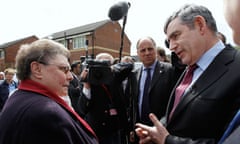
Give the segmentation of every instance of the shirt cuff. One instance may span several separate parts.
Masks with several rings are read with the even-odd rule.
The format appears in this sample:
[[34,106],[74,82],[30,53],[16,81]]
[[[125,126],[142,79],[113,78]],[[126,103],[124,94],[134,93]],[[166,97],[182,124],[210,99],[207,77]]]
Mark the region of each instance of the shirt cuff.
[[88,89],[84,87],[83,88],[83,93],[87,99],[91,99],[91,96],[90,89]]

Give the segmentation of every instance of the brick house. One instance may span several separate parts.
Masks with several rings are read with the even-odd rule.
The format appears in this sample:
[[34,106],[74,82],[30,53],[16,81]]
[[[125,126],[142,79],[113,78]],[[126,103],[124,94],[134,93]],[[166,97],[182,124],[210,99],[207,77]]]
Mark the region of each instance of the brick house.
[[[97,54],[102,52],[106,52],[110,53],[113,57],[118,58],[119,58],[119,52],[121,44],[121,35],[122,29],[119,23],[117,22],[113,22],[109,20],[105,20],[93,23],[70,29],[59,32],[53,33],[52,35],[48,36],[47,37],[52,39],[63,44],[70,50],[71,54],[71,58],[70,60],[71,62],[80,60],[80,57],[84,57],[87,55],[92,58],[94,58]],[[131,43],[129,39],[125,33],[124,35],[124,39],[123,43],[122,56],[126,55],[130,55],[130,51]]]
[[[63,44],[70,50],[71,54],[70,62],[79,61],[81,57],[88,55],[90,57],[95,58],[96,54],[102,52],[106,52],[110,53],[114,57],[119,58],[119,51],[121,44],[121,36],[122,28],[118,22],[113,22],[109,20],[105,20],[93,23],[70,29],[59,32],[54,33],[44,38],[49,38],[54,40]],[[15,58],[18,50],[22,44],[30,43],[34,41],[40,39],[34,35],[28,37],[9,42],[4,44],[0,45],[0,71],[2,71],[8,67],[15,67]],[[130,55],[130,51],[131,43],[125,33],[124,35],[123,48],[122,52],[122,56]]]
[[13,41],[5,43],[0,45],[0,71],[4,71],[4,69],[10,67],[15,68],[15,58],[18,50],[22,44],[32,43],[34,41],[39,40],[37,39],[39,38],[34,35],[27,37]]

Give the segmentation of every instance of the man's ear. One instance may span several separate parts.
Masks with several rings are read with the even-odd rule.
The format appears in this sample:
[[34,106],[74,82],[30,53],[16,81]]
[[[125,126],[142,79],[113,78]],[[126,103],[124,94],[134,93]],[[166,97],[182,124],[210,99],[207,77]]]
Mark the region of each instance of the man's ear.
[[200,16],[196,16],[194,21],[194,25],[196,29],[197,29],[201,32],[199,33],[203,35],[204,34],[205,34],[206,29],[207,27],[205,18],[199,15]]
[[43,65],[35,61],[34,61],[30,64],[30,68],[31,74],[32,76],[38,79],[42,79],[43,75],[42,77],[42,66],[40,65]]

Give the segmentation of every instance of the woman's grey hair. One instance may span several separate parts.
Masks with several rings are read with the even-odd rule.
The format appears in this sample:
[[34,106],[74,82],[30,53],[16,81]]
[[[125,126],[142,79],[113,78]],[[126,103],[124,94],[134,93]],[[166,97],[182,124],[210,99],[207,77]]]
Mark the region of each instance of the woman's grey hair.
[[16,68],[17,72],[16,74],[19,80],[24,80],[30,77],[31,71],[31,63],[34,61],[44,64],[48,64],[49,60],[54,59],[56,55],[62,55],[69,59],[70,57],[70,53],[65,46],[61,44],[52,40],[46,39],[41,39],[34,42],[30,44],[25,44],[21,46],[17,53],[16,58]]
[[168,26],[170,23],[170,22],[179,17],[183,25],[187,25],[190,29],[193,29],[194,27],[194,21],[196,16],[202,16],[204,18],[209,29],[216,33],[217,31],[216,21],[212,15],[211,11],[207,8],[203,6],[192,4],[188,4],[186,5],[185,5],[177,11],[172,14],[167,20],[164,26],[164,30],[165,34],[166,34]]

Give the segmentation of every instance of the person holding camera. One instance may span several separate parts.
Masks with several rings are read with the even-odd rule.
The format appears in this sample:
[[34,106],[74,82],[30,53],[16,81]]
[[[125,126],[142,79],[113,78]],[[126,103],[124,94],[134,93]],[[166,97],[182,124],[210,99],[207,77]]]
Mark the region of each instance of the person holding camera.
[[[114,59],[110,54],[106,53],[101,53],[97,55],[95,60],[87,65],[87,69],[86,67],[81,74],[81,79],[84,79],[83,89],[78,104],[81,114],[94,130],[98,136],[100,144],[125,144],[125,136],[124,132],[127,126],[127,119],[122,87],[122,81],[126,78],[133,68],[133,64],[127,63],[119,63],[112,66]],[[107,60],[110,64],[107,68],[105,64]],[[110,74],[108,68],[110,68]]]

